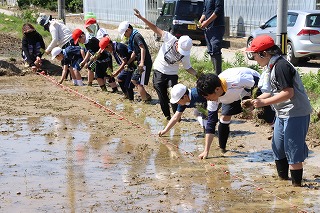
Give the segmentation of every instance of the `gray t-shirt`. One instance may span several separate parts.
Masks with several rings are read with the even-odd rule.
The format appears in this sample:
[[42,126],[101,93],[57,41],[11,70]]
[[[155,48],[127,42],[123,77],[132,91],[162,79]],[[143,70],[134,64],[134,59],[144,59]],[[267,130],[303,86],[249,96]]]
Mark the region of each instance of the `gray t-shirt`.
[[293,66],[289,62],[282,58],[280,58],[276,63],[271,72],[270,78],[271,90],[271,95],[274,96],[280,93],[283,89],[288,88],[294,88],[294,96],[290,99],[286,101],[272,105],[276,112],[277,116],[281,118],[294,117],[305,116],[311,114],[312,110],[309,99],[307,95],[299,74]]

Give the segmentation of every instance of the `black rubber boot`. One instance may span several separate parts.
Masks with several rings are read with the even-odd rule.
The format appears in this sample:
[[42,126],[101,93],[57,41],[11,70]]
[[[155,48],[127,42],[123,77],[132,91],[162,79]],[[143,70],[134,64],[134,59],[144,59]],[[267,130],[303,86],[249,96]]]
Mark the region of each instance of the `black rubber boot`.
[[229,125],[230,124],[227,124],[219,123],[218,127],[218,131],[219,145],[222,152],[226,152],[226,146],[230,130]]
[[298,169],[300,170],[290,170],[292,182],[292,185],[296,187],[301,187],[302,178],[303,174],[303,169]]
[[129,98],[129,100],[134,100],[134,92],[132,88],[128,88],[127,90],[127,94]]
[[278,174],[279,178],[283,180],[287,180],[290,178],[288,177],[289,165],[287,159],[288,158],[283,158],[285,159],[277,160],[275,161]]
[[219,75],[222,71],[222,58],[221,54],[217,54],[215,55],[211,55],[211,60],[216,74]]
[[99,87],[103,90],[101,91],[107,91],[106,85],[103,85]]

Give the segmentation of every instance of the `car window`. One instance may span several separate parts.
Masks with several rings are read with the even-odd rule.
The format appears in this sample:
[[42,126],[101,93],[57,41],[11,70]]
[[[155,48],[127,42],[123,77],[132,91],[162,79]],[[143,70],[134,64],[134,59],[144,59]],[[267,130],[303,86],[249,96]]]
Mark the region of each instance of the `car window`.
[[163,7],[163,15],[173,15],[174,7],[174,3],[165,3]]
[[177,4],[176,11],[176,15],[180,17],[187,17],[190,19],[199,19],[202,14],[203,10],[203,2],[197,1],[199,2],[182,1],[178,1]]
[[294,26],[296,22],[298,15],[294,14],[288,14],[287,19],[287,26],[290,27]]
[[269,27],[276,27],[277,25],[277,17],[275,17],[271,19],[267,22],[266,22],[265,26],[266,28]]
[[320,27],[320,14],[314,14],[312,15],[308,15],[306,18],[306,26],[309,27]]

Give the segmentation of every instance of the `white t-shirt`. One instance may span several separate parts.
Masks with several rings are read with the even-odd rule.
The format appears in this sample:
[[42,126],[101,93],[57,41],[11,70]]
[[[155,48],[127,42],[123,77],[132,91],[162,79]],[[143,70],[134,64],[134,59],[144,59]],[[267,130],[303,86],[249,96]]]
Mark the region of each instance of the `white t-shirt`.
[[181,62],[184,68],[188,69],[192,67],[190,61],[190,56],[183,56],[182,59],[172,64],[169,64],[165,59],[165,55],[170,49],[178,39],[170,33],[166,31],[164,31],[162,38],[164,42],[163,43],[153,64],[153,68],[164,74],[169,75],[177,75],[178,73],[179,67],[179,63]]
[[254,86],[255,82],[253,76],[260,78],[260,74],[256,71],[252,69],[244,67],[237,67],[235,68],[230,68],[222,72],[219,76],[220,80],[222,78],[226,80],[227,86],[227,90],[225,94],[223,96],[219,97],[218,101],[208,101],[208,110],[211,111],[216,111],[217,109],[218,104],[217,103],[229,104],[235,101],[237,101],[241,99],[246,96],[250,96],[251,94],[244,89],[250,89]]
[[49,30],[52,37],[51,43],[48,46],[46,50],[50,52],[53,48],[59,46],[59,47],[63,47],[66,43],[72,39],[72,33],[70,30],[62,21],[58,20],[51,20],[50,23]]

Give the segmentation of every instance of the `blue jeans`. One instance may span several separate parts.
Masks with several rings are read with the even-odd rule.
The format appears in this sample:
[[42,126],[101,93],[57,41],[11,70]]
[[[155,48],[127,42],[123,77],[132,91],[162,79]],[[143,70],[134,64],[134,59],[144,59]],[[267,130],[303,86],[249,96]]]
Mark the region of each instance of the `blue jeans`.
[[308,148],[305,141],[306,136],[308,131],[310,119],[310,115],[298,117],[281,118],[277,117],[274,126],[274,130],[272,142],[272,147],[274,154],[276,160],[280,160],[284,158],[287,158],[289,164],[294,164],[303,162],[308,156]]

